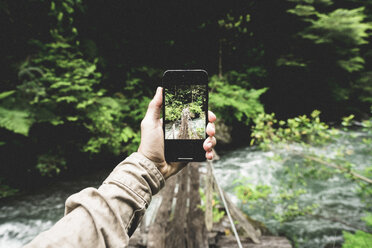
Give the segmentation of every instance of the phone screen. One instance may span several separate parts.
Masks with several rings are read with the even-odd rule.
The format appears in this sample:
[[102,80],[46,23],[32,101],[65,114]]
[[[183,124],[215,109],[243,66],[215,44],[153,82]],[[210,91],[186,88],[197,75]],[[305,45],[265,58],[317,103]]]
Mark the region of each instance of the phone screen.
[[164,73],[162,81],[163,87],[163,121],[164,143],[164,153],[165,157],[168,162],[185,161],[205,161],[205,152],[203,148],[203,143],[206,137],[206,131],[208,108],[208,75],[206,71],[202,70],[169,70]]
[[181,84],[177,85],[172,85],[165,88],[165,140],[178,139],[206,139],[206,134],[205,126],[206,124],[206,97],[207,85],[189,84]]

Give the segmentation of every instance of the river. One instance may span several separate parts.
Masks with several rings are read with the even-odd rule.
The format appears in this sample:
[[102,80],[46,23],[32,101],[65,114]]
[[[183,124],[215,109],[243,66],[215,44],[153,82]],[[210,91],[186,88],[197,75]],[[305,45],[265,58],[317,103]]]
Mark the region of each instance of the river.
[[[233,196],[233,183],[236,179],[246,177],[252,185],[264,184],[269,185],[275,189],[279,187],[279,181],[286,164],[273,158],[279,154],[290,155],[290,149],[278,148],[271,151],[262,151],[252,147],[246,147],[221,154],[221,160],[214,162],[217,179],[223,187],[241,207],[255,219],[262,221],[272,232],[281,235],[286,235],[300,247],[333,247],[342,242],[342,230],[352,231],[356,228],[365,228],[364,222],[360,220],[368,209],[360,200],[352,184],[341,176],[337,175],[326,180],[316,180],[308,185],[309,191],[301,200],[318,204],[317,214],[327,218],[299,217],[289,222],[282,224],[272,218],[268,218],[263,211],[249,209],[247,204],[239,204],[237,198]],[[33,239],[39,233],[51,227],[63,214],[65,201],[68,196],[88,186],[98,187],[110,171],[100,171],[90,175],[81,176],[78,180],[67,180],[56,183],[36,192],[32,192],[0,201],[0,247],[12,248],[19,247]],[[313,152],[320,153],[331,157],[336,147],[347,147],[351,151],[347,159],[358,165],[356,169],[363,169],[372,164],[371,144],[362,143],[362,138],[368,138],[365,133],[357,131],[344,133],[334,142],[327,146],[312,148]],[[336,222],[329,219],[341,219],[344,223]],[[301,148],[291,147],[295,150]]]

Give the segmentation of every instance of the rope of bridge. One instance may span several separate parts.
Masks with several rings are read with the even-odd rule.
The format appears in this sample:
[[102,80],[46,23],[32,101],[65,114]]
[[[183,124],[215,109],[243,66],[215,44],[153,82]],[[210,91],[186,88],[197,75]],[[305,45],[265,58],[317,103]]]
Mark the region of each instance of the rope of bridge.
[[234,234],[237,241],[238,245],[239,248],[243,248],[240,238],[238,234],[233,220],[231,216],[229,208],[224,196],[224,193],[217,180],[214,172],[214,168],[211,160],[207,160],[207,165],[211,171],[214,179],[214,181],[217,186],[219,193],[220,196],[223,203],[229,220]]

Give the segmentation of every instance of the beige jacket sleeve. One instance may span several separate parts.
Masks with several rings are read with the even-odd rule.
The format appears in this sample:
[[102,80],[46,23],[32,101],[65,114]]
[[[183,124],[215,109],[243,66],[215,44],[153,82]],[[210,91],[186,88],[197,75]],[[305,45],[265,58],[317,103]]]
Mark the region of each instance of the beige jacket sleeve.
[[30,243],[24,246],[28,248],[57,247],[126,247],[132,234],[140,222],[151,200],[152,195],[156,194],[164,185],[164,179],[162,175],[158,170],[155,164],[139,153],[134,153],[116,167],[113,171],[98,189],[92,188],[87,188],[69,197],[66,202],[65,216],[60,220],[50,229],[40,234]]

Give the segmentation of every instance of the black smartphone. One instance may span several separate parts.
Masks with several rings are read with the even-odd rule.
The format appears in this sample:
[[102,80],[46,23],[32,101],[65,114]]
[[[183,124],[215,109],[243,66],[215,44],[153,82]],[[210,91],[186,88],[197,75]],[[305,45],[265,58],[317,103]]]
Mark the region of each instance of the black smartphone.
[[208,121],[208,73],[204,70],[168,70],[164,72],[162,80],[163,90],[163,121],[164,143],[164,152],[166,161],[171,162],[175,162],[179,161],[190,162],[194,161],[197,162],[206,161],[205,152],[203,148],[203,143],[207,136],[206,132],[206,128]]

